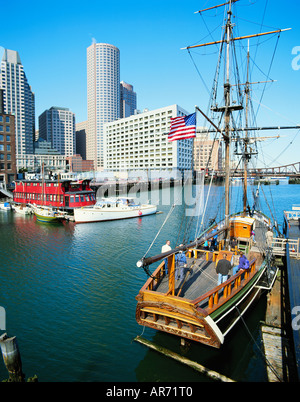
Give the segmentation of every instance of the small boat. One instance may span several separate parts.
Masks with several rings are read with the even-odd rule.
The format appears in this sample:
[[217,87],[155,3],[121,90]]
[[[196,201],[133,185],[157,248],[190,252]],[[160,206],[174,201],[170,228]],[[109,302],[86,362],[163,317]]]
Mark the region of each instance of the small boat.
[[74,217],[75,223],[81,223],[94,222],[116,220],[140,217],[147,215],[154,214],[157,212],[157,206],[149,204],[140,204],[136,203],[134,199],[123,197],[116,198],[102,198],[92,207],[74,208]]
[[33,213],[31,212],[33,212],[31,207],[25,204],[13,204],[12,207],[15,213],[23,215],[28,215]]
[[63,214],[59,211],[53,208],[44,206],[33,206],[33,210],[34,214],[36,217],[37,221],[47,223],[53,223],[60,222],[64,218]]
[[9,202],[4,202],[2,203],[1,201],[0,206],[0,210],[8,211],[11,210],[11,206]]

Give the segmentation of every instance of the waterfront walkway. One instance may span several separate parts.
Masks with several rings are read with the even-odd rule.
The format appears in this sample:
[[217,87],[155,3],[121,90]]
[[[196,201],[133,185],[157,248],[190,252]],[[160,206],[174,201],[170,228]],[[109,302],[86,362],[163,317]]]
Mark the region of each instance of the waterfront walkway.
[[285,211],[284,215],[285,219],[284,232],[286,237],[273,239],[273,246],[272,248],[274,256],[281,258],[282,264],[280,272],[272,290],[269,294],[265,322],[262,326],[262,337],[267,365],[268,379],[271,382],[290,382],[299,381],[300,377],[299,364],[300,366],[300,325],[296,318],[300,304],[300,296],[299,292],[300,284],[300,252],[299,248],[300,226],[300,210],[294,209],[291,211]]

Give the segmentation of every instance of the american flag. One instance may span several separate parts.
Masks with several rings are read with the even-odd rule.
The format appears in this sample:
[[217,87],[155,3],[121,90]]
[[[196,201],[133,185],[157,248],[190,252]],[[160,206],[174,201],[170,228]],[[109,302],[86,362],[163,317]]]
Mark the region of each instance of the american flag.
[[187,139],[188,138],[196,137],[196,113],[194,113],[187,116],[178,116],[180,117],[171,118],[171,123],[170,130],[168,136],[168,140],[170,141]]

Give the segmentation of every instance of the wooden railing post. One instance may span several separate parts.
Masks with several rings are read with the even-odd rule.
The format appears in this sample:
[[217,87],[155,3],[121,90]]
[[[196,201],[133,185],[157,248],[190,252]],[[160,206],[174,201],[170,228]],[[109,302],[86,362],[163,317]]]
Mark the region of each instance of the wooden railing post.
[[175,254],[173,254],[168,257],[168,266],[169,284],[169,289],[168,293],[172,295],[176,294],[175,293]]

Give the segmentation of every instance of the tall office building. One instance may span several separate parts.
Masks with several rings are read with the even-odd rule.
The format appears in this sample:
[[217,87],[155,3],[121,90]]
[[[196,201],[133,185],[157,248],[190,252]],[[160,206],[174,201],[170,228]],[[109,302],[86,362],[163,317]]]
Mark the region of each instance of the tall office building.
[[125,81],[121,81],[120,86],[120,117],[123,118],[128,117],[132,115],[134,115],[137,105],[136,98],[136,94],[133,90],[133,86],[124,82]]
[[132,171],[133,170],[152,170],[179,171],[190,170],[192,166],[193,143],[193,139],[191,138],[180,141],[168,141],[168,134],[172,118],[179,116],[183,116],[188,114],[185,110],[175,104],[170,106],[150,111],[146,111],[129,117],[105,124],[104,126],[105,164],[105,169],[116,172],[122,170]]
[[18,52],[0,47],[0,58],[1,62],[0,71],[0,86],[3,90],[3,96],[4,110],[6,114],[10,114],[15,116],[15,127],[16,153],[17,167],[20,168],[19,156],[27,154],[33,153],[33,145],[35,129],[35,116],[34,95],[28,83],[20,57]]
[[56,149],[61,155],[70,156],[74,154],[76,150],[75,120],[75,115],[68,108],[56,107],[51,107],[50,109],[43,112],[39,117],[39,137],[51,143],[52,148]]
[[113,121],[120,117],[120,53],[118,48],[112,45],[103,43],[94,43],[87,48],[87,101],[88,105],[87,112],[88,118],[87,141],[87,154],[86,156],[88,160],[94,160],[94,165],[97,170],[101,170],[104,166],[103,143],[103,124],[109,122]]
[[3,96],[3,91],[4,90],[0,89],[0,188],[4,183],[10,186],[16,178],[16,169],[15,146],[15,116],[4,113]]

